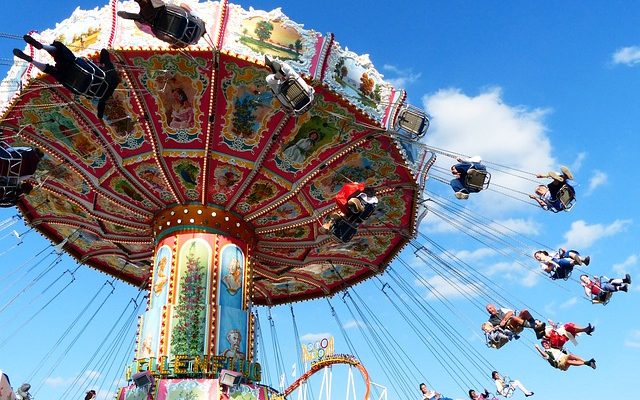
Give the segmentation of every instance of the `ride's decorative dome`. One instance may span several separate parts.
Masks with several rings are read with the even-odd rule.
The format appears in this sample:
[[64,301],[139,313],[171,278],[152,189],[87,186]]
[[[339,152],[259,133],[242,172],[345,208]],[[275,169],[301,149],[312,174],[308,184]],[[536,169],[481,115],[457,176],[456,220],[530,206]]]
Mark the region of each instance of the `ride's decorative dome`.
[[[83,263],[135,285],[146,284],[156,235],[169,228],[161,212],[179,205],[190,205],[186,215],[172,223],[206,225],[223,233],[250,235],[255,304],[275,304],[329,295],[382,271],[414,234],[417,222],[416,209],[424,181],[423,166],[429,160],[393,129],[407,95],[384,81],[366,56],[357,55],[340,46],[331,34],[320,34],[288,19],[279,8],[268,13],[221,2],[189,3],[194,12],[205,21],[207,33],[196,45],[177,50],[139,29],[134,22],[117,18],[117,10],[137,10],[135,2],[113,3],[98,10],[78,10],[54,29],[35,35],[44,43],[60,40],[78,55],[96,60],[101,49],[107,47],[123,81],[107,104],[104,122],[95,117],[95,101],[74,94],[26,63],[16,62],[5,82],[20,82],[20,89],[5,98],[1,123],[7,143],[34,146],[46,152],[38,173],[41,184],[17,204],[23,215],[36,229],[56,243],[67,240],[63,249]],[[376,189],[380,201],[378,210],[348,243],[341,243],[317,229],[335,208],[333,197],[348,181],[358,181]],[[287,62],[316,90],[313,106],[300,116],[287,112],[264,83],[269,70],[264,63],[264,55]],[[243,233],[235,233],[230,221],[215,216],[211,209],[221,209],[246,222]],[[46,54],[29,47],[24,52],[46,63]],[[198,204],[211,215],[201,217]]]

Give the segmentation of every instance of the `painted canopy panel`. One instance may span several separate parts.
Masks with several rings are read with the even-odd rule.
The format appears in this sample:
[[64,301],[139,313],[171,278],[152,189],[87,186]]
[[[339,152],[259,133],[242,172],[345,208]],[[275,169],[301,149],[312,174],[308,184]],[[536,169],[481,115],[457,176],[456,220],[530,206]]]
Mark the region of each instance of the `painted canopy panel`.
[[[154,216],[171,206],[196,203],[228,210],[248,222],[256,237],[252,261],[255,274],[255,304],[274,304],[329,295],[381,272],[414,233],[419,186],[413,166],[423,164],[402,147],[395,133],[388,131],[406,95],[388,84],[367,58],[338,45],[331,34],[323,35],[287,18],[279,8],[273,11],[249,10],[223,2],[194,3],[191,7],[204,19],[208,33],[198,44],[179,51],[139,30],[133,22],[116,19],[116,10],[136,10],[137,4],[129,1],[89,11],[78,10],[58,27],[37,35],[44,43],[56,40],[75,46],[76,55],[97,59],[99,48],[108,47],[122,81],[107,105],[104,121],[95,117],[96,101],[77,96],[25,63],[16,63],[6,79],[23,81],[21,92],[0,93],[3,130],[14,134],[9,144],[36,146],[45,152],[36,175],[40,184],[17,204],[27,220],[56,244],[68,238],[64,249],[87,265],[136,285],[143,285],[148,277],[154,241],[152,227]],[[376,189],[380,202],[376,212],[346,245],[317,230],[335,208],[333,196],[349,181],[358,181]],[[265,55],[288,62],[315,90],[313,107],[299,116],[288,113],[266,85]],[[47,62],[46,56],[37,51],[36,59]]]

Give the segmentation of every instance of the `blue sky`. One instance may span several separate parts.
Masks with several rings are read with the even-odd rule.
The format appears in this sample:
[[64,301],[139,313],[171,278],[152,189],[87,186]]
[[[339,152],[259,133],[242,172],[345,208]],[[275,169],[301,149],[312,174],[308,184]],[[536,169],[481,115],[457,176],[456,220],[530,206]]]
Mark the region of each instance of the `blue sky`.
[[[305,341],[328,334],[336,336],[336,352],[350,352],[342,332],[352,341],[375,382],[389,387],[391,398],[419,398],[417,387],[422,380],[452,398],[467,398],[465,380],[471,380],[475,388],[493,388],[488,369],[484,375],[471,366],[466,379],[439,364],[438,355],[408,328],[417,318],[430,328],[427,343],[442,341],[455,354],[460,351],[450,338],[459,334],[492,366],[507,375],[518,378],[540,398],[583,398],[599,390],[626,399],[635,395],[632,379],[640,356],[640,324],[635,317],[640,303],[640,285],[634,285],[628,294],[617,294],[607,306],[590,305],[575,281],[552,282],[536,273],[537,264],[529,255],[534,248],[574,247],[593,258],[587,272],[614,277],[628,271],[640,282],[639,214],[636,206],[637,186],[633,181],[633,164],[640,151],[640,40],[637,21],[640,3],[623,1],[593,2],[404,1],[325,1],[317,4],[295,1],[240,1],[241,6],[269,10],[279,6],[292,19],[322,33],[333,32],[338,42],[359,54],[368,53],[376,68],[391,82],[406,89],[411,103],[425,108],[433,118],[426,145],[465,155],[479,154],[498,170],[539,172],[569,164],[577,178],[578,201],[571,213],[549,214],[529,204],[525,195],[536,183],[493,170],[492,190],[475,195],[466,203],[455,202],[450,187],[434,178],[427,183],[428,195],[448,207],[464,204],[464,214],[489,218],[477,226],[484,232],[491,232],[493,220],[520,232],[481,243],[458,230],[444,218],[455,212],[434,207],[423,222],[416,243],[435,249],[435,244],[447,250],[446,265],[455,265],[452,254],[489,278],[493,293],[456,283],[407,249],[387,274],[355,287],[351,296],[373,308],[393,338],[380,340],[398,358],[410,358],[412,371],[401,381],[408,389],[399,388],[378,364],[383,350],[370,350],[371,337],[363,337],[358,329],[374,321],[350,312],[339,295],[330,300],[343,326],[340,330],[324,299],[293,305],[298,333]],[[0,327],[0,365],[17,386],[33,373],[38,400],[58,399],[79,374],[93,379],[76,385],[64,398],[78,398],[88,387],[100,387],[104,395],[117,375],[108,361],[92,364],[88,359],[103,360],[94,350],[116,323],[125,308],[125,320],[134,309],[126,304],[138,294],[135,289],[115,282],[115,293],[108,298],[107,276],[81,266],[75,281],[41,313],[43,304],[66,285],[75,263],[66,257],[31,288],[28,283],[55,260],[53,254],[31,270],[35,262],[23,263],[42,250],[49,254],[48,242],[30,231],[19,246],[12,235],[0,239]],[[530,334],[500,350],[487,349],[476,334],[487,315],[478,305],[488,297],[494,299],[503,294],[509,302],[535,310],[536,317],[598,326],[593,337],[581,337],[578,347],[567,346],[574,353],[598,360],[598,369],[573,368],[566,372],[554,370],[533,352]],[[94,8],[105,1],[31,1],[15,2],[1,18],[0,32],[16,35],[49,27],[69,16],[75,7]],[[427,313],[405,319],[379,289],[384,282],[398,289],[394,271],[409,282],[412,292],[453,326],[448,334],[435,329],[441,321]],[[290,307],[271,309],[289,381],[295,343]],[[19,40],[1,38],[0,60],[12,59],[11,48],[24,46]],[[268,354],[273,343],[265,309],[259,311]],[[444,178],[453,159],[441,155],[433,175]],[[70,334],[56,344],[72,321],[88,303],[89,309]],[[132,358],[125,350],[133,337],[129,334],[123,344],[114,365]],[[274,361],[267,358],[270,373],[265,382],[278,386]],[[28,231],[20,221],[0,234]],[[433,295],[433,288],[446,297],[455,313]],[[14,209],[0,211],[0,222],[16,214]],[[334,380],[343,382],[345,369],[336,368]],[[467,233],[475,227],[458,217]],[[85,324],[88,328],[65,350]],[[5,76],[8,67],[0,64],[0,75]],[[415,270],[423,281],[409,274]]]

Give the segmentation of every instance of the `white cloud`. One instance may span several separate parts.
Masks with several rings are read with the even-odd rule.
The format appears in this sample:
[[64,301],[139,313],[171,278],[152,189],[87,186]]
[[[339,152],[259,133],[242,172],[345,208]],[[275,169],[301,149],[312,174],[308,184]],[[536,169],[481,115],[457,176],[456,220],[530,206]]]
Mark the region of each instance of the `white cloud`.
[[301,342],[306,343],[311,342],[315,342],[325,338],[331,337],[332,335],[333,334],[326,332],[328,333],[308,333],[300,337]]
[[589,185],[587,192],[587,194],[589,194],[593,193],[595,189],[602,185],[607,183],[608,179],[608,175],[605,173],[601,171],[596,170],[590,180]]
[[343,328],[346,329],[350,329],[358,327],[364,327],[366,326],[363,322],[355,320],[350,320],[343,324]]
[[612,59],[613,64],[623,64],[628,66],[632,66],[640,64],[640,46],[632,46],[619,49],[613,54]]
[[619,274],[623,274],[629,272],[630,268],[636,266],[638,262],[638,256],[636,255],[631,255],[621,263],[615,264],[611,267],[615,272]]
[[625,347],[636,348],[640,349],[640,330],[634,330],[636,331],[632,331],[628,338],[626,339],[624,343]]
[[586,158],[586,153],[584,152],[580,152],[577,156],[575,160],[571,164],[570,168],[572,172],[577,173],[581,168],[583,163]]
[[427,287],[427,293],[425,298],[429,299],[444,298],[442,297],[451,299],[466,296],[474,297],[478,295],[478,292],[482,290],[479,285],[471,283],[464,283],[452,278],[450,279],[446,279],[439,275],[426,279],[426,284],[419,281],[416,284]]
[[[477,262],[496,254],[496,251],[490,248],[482,248],[471,251],[467,250],[463,250],[453,253],[456,258],[464,262],[468,263],[473,262]],[[448,258],[448,255],[443,255],[444,258]]]
[[73,380],[71,379],[67,379],[60,377],[49,377],[45,379],[44,384],[48,386],[57,387],[63,386],[68,384]]
[[513,234],[538,235],[541,228],[541,224],[530,218],[525,220],[525,219],[513,219],[509,219],[496,221],[490,224],[491,229],[493,229],[502,234],[508,235]]
[[584,220],[579,220],[572,223],[569,231],[564,234],[566,242],[562,247],[578,249],[583,249],[589,247],[599,239],[609,236],[612,236],[620,232],[624,231],[631,222],[631,220],[617,220],[608,225],[597,224],[591,225],[587,224]]
[[93,380],[96,379],[100,378],[101,374],[99,371],[95,371],[91,370],[90,371],[86,371],[83,375],[85,378]]
[[[449,222],[430,212],[422,222],[419,228],[420,232],[429,235],[436,233],[452,233],[459,232],[458,228],[457,228]],[[442,210],[438,211],[442,213]]]
[[572,297],[567,300],[559,305],[559,308],[563,309],[567,309],[573,307],[576,303],[577,305],[578,297]]
[[383,65],[383,70],[391,72],[396,77],[392,78],[385,76],[385,80],[395,87],[398,88],[406,88],[407,85],[415,82],[421,77],[421,73],[415,73],[410,69],[401,69],[396,66],[388,64]]
[[535,286],[541,277],[537,269],[533,267],[531,268],[527,268],[520,263],[515,261],[510,262],[505,262],[495,263],[489,266],[484,272],[486,276],[493,276],[497,275],[502,279],[519,284],[525,287],[531,287]]
[[536,285],[539,280],[541,276],[536,270],[527,270],[527,271],[524,275],[521,281],[522,286],[527,287],[532,287]]
[[[59,387],[69,385],[77,379],[76,377],[65,378],[61,377],[50,377],[44,380],[44,384],[50,386],[55,387]],[[83,373],[80,379],[93,380],[100,378],[101,374],[99,371],[90,370]]]
[[[512,191],[531,193],[536,183],[529,181],[533,176],[515,170],[537,173],[553,169],[557,164],[551,155],[551,142],[547,136],[543,120],[549,110],[507,105],[502,101],[500,88],[492,88],[474,97],[467,95],[456,89],[444,89],[423,98],[425,108],[433,116],[429,133],[425,138],[427,144],[450,152],[468,155],[480,155],[488,164],[495,190],[506,193],[529,202],[526,196]],[[488,212],[493,215],[504,211],[509,208],[522,208],[524,203],[514,201],[503,195],[490,190],[472,198],[481,203],[482,212]],[[436,164],[440,170],[448,172],[450,165],[456,162],[453,158],[440,156]],[[498,165],[510,165],[508,170]]]

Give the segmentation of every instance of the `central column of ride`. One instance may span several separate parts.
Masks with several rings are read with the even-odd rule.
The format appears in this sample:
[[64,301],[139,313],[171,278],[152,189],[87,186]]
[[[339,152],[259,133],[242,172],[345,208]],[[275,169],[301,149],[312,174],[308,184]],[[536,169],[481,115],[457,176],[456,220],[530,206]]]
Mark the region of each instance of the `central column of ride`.
[[260,366],[253,363],[253,327],[250,310],[251,282],[251,267],[250,256],[254,242],[253,228],[238,216],[222,209],[198,205],[186,205],[167,209],[156,216],[153,227],[156,240],[154,258],[150,280],[148,309],[142,317],[139,326],[135,365],[130,372],[151,371],[156,378],[218,378],[221,369],[239,372],[249,381],[260,381]]

